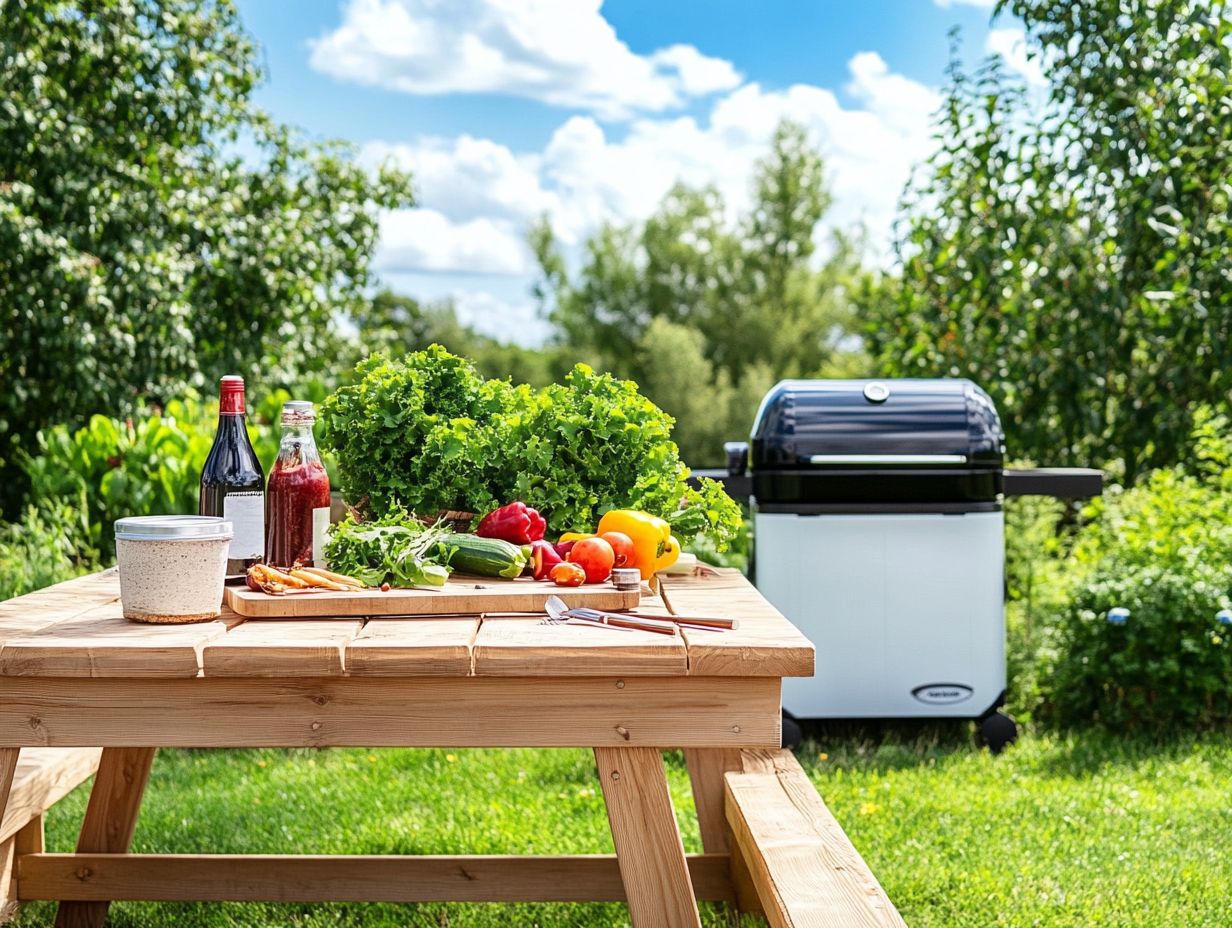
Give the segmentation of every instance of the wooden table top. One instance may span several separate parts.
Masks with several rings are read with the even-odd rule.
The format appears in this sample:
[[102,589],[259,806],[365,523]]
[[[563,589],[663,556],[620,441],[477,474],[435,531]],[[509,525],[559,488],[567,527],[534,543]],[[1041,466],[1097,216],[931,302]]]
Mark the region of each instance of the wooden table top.
[[685,629],[679,637],[582,625],[542,625],[534,615],[490,615],[370,619],[246,620],[226,609],[218,620],[201,624],[162,626],[130,622],[122,617],[117,573],[111,570],[69,581],[0,604],[0,677],[121,678],[235,678],[444,676],[449,677],[559,677],[600,675],[758,677],[811,676],[814,669],[814,646],[735,570],[705,568],[696,575],[663,577],[660,596],[643,598],[638,614],[721,616],[739,618],[739,629],[725,632]]

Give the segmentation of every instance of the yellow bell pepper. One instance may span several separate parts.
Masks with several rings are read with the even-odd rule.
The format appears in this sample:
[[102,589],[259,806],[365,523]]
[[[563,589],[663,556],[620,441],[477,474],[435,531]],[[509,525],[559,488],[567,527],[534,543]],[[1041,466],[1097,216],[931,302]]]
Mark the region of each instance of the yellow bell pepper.
[[629,536],[634,545],[634,561],[630,566],[638,569],[643,579],[648,580],[656,571],[663,570],[675,563],[680,553],[678,541],[671,535],[670,527],[665,520],[643,512],[631,510],[611,510],[600,519],[597,532],[601,535],[607,532],[620,532]]
[[587,538],[598,537],[593,533],[567,532],[560,536],[558,543],[566,543],[571,541],[575,542]]

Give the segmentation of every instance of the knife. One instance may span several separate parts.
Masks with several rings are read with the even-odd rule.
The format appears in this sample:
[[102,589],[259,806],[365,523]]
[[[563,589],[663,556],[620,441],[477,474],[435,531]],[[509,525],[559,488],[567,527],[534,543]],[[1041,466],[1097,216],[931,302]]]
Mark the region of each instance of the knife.
[[596,610],[570,610],[560,598],[554,595],[548,598],[544,607],[552,624],[561,624],[573,619],[620,628],[646,631],[675,636],[678,630],[674,623],[645,617],[600,612]]

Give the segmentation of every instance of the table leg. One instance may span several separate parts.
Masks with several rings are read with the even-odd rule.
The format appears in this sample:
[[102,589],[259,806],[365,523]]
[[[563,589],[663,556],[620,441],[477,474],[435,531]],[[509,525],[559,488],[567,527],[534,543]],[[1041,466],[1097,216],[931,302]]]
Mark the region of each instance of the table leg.
[[725,774],[730,771],[743,771],[742,752],[738,749],[685,749],[684,753],[690,778],[704,851],[708,853],[729,853],[732,884],[736,895],[738,911],[759,914],[762,910],[747,864],[731,837],[731,829],[726,819],[725,806]]
[[[135,830],[140,805],[156,748],[104,748],[77,844],[77,853],[127,853]],[[66,902],[60,904],[55,923],[56,928],[102,928],[109,906],[108,902]]]
[[[4,923],[16,908],[15,892],[12,885],[12,872],[15,861],[16,847],[16,840],[15,837],[0,842],[0,923]],[[20,748],[0,748],[0,822],[3,821],[15,773]]]
[[634,928],[700,928],[700,917],[669,792],[661,753],[658,749],[645,747],[612,748],[602,747],[594,751],[623,883]]

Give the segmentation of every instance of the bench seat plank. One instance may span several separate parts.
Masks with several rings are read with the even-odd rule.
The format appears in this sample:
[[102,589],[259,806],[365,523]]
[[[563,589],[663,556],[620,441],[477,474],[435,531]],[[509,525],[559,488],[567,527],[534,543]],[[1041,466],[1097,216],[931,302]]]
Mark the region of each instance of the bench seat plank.
[[21,749],[9,798],[0,826],[0,842],[12,837],[25,825],[39,816],[95,772],[102,751],[98,748],[62,748],[28,747]]
[[868,867],[818,795],[798,762],[789,751],[744,751],[744,771],[726,774],[726,813],[738,851],[747,865],[771,928],[819,928],[842,925],[846,928],[906,928],[905,923]]

